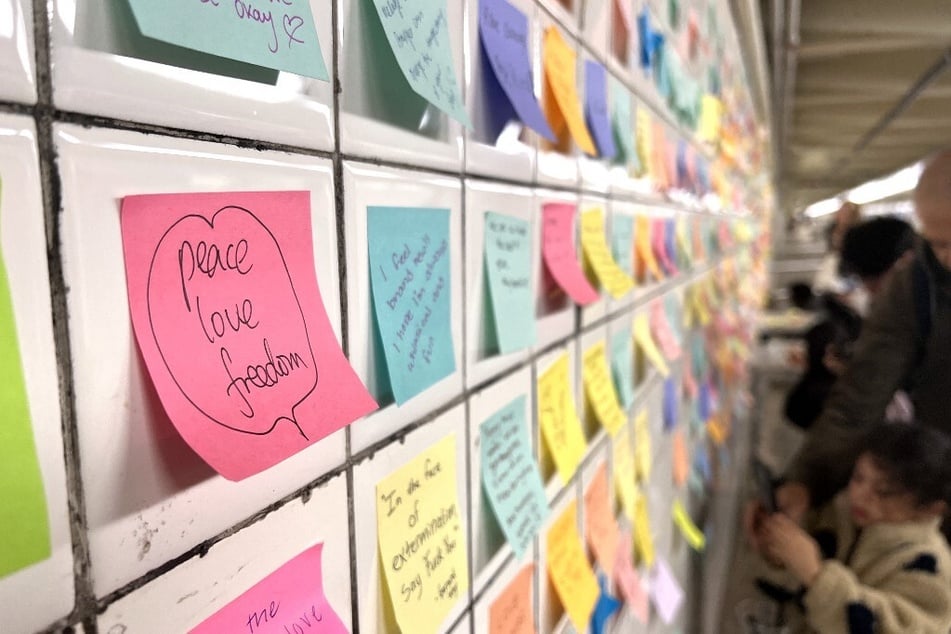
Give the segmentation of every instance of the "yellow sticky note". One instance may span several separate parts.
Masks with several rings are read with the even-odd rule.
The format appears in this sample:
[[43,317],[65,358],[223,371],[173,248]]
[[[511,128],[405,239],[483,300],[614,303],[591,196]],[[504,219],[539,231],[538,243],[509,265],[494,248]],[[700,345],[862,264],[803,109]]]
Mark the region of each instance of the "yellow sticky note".
[[635,254],[639,265],[638,269],[643,270],[646,266],[655,280],[662,280],[664,276],[656,259],[652,245],[652,225],[650,217],[640,215],[636,217],[635,232]]
[[575,472],[583,456],[586,443],[576,409],[569,377],[568,355],[564,354],[538,379],[538,409],[540,424],[543,436],[552,456],[562,481],[567,484]]
[[655,553],[654,544],[646,498],[644,495],[639,495],[637,501],[634,521],[633,526],[634,530],[633,535],[635,548],[640,561],[645,564],[648,568],[652,566],[655,558]]
[[581,213],[581,238],[583,253],[598,279],[602,287],[606,289],[615,299],[619,299],[628,293],[634,286],[634,281],[618,264],[614,258],[606,241],[603,211],[599,208],[594,208]]
[[699,128],[699,133],[702,140],[712,142],[717,140],[720,135],[721,121],[723,109],[722,101],[712,94],[703,94],[701,101],[701,108]]
[[676,222],[675,229],[675,237],[678,249],[681,255],[688,263],[692,263],[693,255],[689,238],[689,226],[684,217],[679,217]]
[[664,358],[657,346],[650,331],[649,324],[646,315],[641,315],[635,318],[633,328],[634,339],[640,347],[642,351],[665,379],[669,375],[670,371]]
[[545,31],[543,49],[545,79],[547,81],[561,114],[564,118],[572,137],[582,151],[592,156],[597,154],[594,143],[586,126],[577,87],[576,76],[576,53],[562,37],[557,27],[552,26]]
[[672,449],[673,465],[673,477],[675,484],[679,487],[683,486],[687,481],[689,470],[689,458],[684,435],[683,430],[679,427],[673,431],[673,445]]
[[652,465],[652,459],[651,438],[649,425],[648,414],[646,410],[642,410],[635,416],[634,423],[634,450],[635,470],[638,478],[642,481],[646,481],[649,479]]
[[613,470],[615,489],[625,514],[629,519],[634,520],[637,494],[635,460],[629,425],[624,425],[621,430],[613,439]]
[[672,512],[673,520],[688,543],[694,550],[701,551],[705,548],[705,537],[703,533],[692,520],[684,507],[679,500],[675,500],[672,506]]
[[606,463],[602,463],[598,468],[594,478],[584,496],[586,532],[587,539],[602,569],[611,577],[616,559],[616,552],[619,544],[620,532],[613,510],[613,505],[608,483]]
[[626,416],[620,405],[617,393],[611,377],[605,352],[605,343],[601,341],[594,345],[584,353],[583,370],[583,380],[586,396],[600,423],[607,430],[610,435],[614,436],[627,420]]
[[650,175],[653,156],[653,146],[652,131],[650,115],[644,107],[638,107],[636,111],[635,120],[636,142],[636,150],[639,162],[646,174]]
[[424,451],[411,461],[379,482],[376,487],[378,539],[381,560],[396,619],[402,631],[425,634],[436,633],[454,605],[467,594],[469,577],[465,529],[456,489],[456,435],[450,435]]
[[559,597],[575,629],[580,632],[587,631],[589,622],[600,592],[597,581],[585,554],[576,523],[577,511],[577,502],[572,501],[566,510],[553,524],[547,534],[547,561],[549,575]]

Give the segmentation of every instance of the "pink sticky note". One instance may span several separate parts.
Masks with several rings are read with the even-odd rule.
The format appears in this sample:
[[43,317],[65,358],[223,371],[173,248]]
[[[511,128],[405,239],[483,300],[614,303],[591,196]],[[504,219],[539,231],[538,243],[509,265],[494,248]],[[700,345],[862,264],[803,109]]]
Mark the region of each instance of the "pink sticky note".
[[649,599],[640,578],[632,564],[631,549],[632,537],[630,531],[626,529],[619,538],[614,569],[615,578],[627,605],[632,612],[642,623],[646,624],[649,619]]
[[653,570],[650,586],[650,592],[651,598],[663,621],[668,625],[672,623],[684,600],[684,593],[678,581],[664,559],[659,558]]
[[552,276],[569,296],[578,304],[585,305],[595,302],[599,297],[598,293],[592,286],[582,271],[575,246],[574,235],[574,218],[577,210],[574,205],[562,203],[547,203],[543,209],[543,255],[545,264]]
[[276,464],[377,407],[345,359],[333,333],[320,296],[314,267],[309,191],[146,195],[125,197],[121,211],[122,236],[131,315],[138,345],[164,408],[179,433],[206,462],[227,479],[240,480]]
[[242,632],[254,634],[347,634],[347,629],[325,597],[322,579],[321,559],[323,544],[317,544],[288,562],[190,631],[190,634],[217,634],[235,632]]
[[667,222],[663,219],[654,219],[651,232],[652,246],[655,256],[665,272],[669,276],[675,275],[679,272],[673,261],[667,251],[667,238],[666,240]]
[[668,320],[666,311],[662,301],[655,301],[650,308],[650,321],[651,329],[663,352],[669,361],[680,357],[682,351],[674,336]]

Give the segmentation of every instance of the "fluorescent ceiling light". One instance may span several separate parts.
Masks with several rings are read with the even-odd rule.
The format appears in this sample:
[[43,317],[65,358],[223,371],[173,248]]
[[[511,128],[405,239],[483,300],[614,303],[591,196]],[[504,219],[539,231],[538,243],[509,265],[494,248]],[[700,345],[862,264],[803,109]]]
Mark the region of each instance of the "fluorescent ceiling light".
[[821,200],[808,206],[804,211],[805,217],[814,218],[825,216],[836,212],[842,204],[842,200],[838,197],[834,197],[822,200]]
[[865,183],[847,192],[846,196],[848,200],[860,205],[886,198],[912,190],[916,185],[923,169],[923,163],[920,162],[900,170],[886,177]]

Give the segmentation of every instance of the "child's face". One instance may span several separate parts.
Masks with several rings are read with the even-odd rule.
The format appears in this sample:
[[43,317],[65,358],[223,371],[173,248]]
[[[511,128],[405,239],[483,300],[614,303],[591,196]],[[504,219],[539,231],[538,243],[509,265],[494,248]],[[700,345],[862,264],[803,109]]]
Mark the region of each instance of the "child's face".
[[862,454],[857,461],[848,488],[848,497],[852,519],[859,528],[881,523],[892,523],[923,519],[925,510],[918,505],[914,495],[897,487],[883,470],[878,467],[868,454]]

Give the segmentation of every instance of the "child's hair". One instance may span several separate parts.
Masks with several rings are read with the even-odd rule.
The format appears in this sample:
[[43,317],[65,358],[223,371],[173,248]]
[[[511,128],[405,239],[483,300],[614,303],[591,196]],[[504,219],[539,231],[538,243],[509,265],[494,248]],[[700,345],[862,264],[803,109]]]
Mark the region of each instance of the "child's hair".
[[883,423],[875,427],[866,437],[861,453],[868,454],[878,467],[887,473],[899,488],[914,495],[920,507],[936,501],[951,502],[951,438],[937,430],[917,424],[889,424]]

